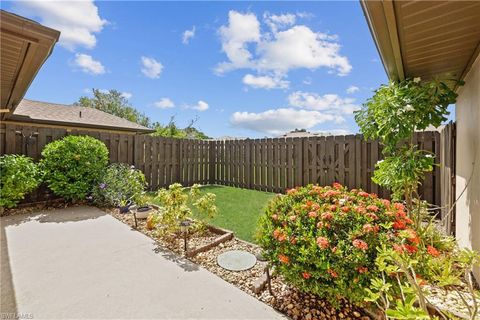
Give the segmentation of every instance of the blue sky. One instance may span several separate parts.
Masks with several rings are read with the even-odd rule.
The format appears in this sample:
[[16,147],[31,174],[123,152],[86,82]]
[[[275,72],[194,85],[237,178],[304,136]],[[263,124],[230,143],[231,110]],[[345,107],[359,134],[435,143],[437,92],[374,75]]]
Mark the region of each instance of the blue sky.
[[273,136],[295,128],[338,133],[358,133],[352,114],[372,93],[372,89],[388,81],[358,1],[328,2],[93,2],[75,2],[2,2],[2,8],[25,16],[62,31],[61,40],[35,79],[26,95],[29,99],[68,104],[75,102],[91,88],[116,89],[125,93],[132,105],[146,114],[153,120],[166,123],[173,114],[182,127],[198,115],[197,126],[211,136],[233,136],[254,137]]

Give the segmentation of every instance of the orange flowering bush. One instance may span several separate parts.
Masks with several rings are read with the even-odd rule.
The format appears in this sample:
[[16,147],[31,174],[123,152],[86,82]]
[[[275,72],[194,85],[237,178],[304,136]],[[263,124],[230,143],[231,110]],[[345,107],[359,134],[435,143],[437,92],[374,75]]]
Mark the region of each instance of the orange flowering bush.
[[[402,254],[419,257],[424,256],[436,257],[442,253],[429,242],[427,247],[413,228],[413,222],[407,215],[402,203],[394,203],[363,191],[354,189],[349,190],[336,182],[333,186],[321,187],[317,185],[310,185],[289,190],[286,195],[280,195],[272,200],[260,222],[259,242],[263,248],[265,257],[275,266],[277,271],[289,282],[302,290],[323,296],[334,302],[341,298],[345,298],[353,302],[361,303],[366,295],[366,290],[371,284],[371,280],[381,275],[376,265],[376,258],[380,248],[388,248]],[[393,276],[391,282],[398,281]]]

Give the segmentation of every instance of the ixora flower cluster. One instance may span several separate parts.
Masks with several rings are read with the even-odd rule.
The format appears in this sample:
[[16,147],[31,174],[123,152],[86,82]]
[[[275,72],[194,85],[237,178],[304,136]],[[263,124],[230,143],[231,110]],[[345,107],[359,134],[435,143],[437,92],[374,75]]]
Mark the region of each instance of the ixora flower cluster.
[[[259,240],[266,257],[287,281],[304,291],[320,295],[335,303],[342,297],[356,303],[363,302],[372,279],[381,276],[375,260],[380,248],[390,248],[393,252],[404,255],[434,257],[440,255],[443,249],[423,241],[413,228],[413,221],[408,217],[403,204],[394,203],[363,191],[354,189],[350,190],[337,183],[332,186],[323,187],[312,185],[288,190],[287,194],[276,197],[270,204],[262,218]],[[393,276],[392,282],[398,280]]]

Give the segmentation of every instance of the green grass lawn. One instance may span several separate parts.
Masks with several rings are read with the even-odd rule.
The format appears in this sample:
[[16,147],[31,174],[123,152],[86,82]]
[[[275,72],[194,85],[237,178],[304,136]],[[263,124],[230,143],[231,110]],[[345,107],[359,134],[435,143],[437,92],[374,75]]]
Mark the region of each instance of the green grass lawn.
[[254,238],[257,228],[257,223],[260,216],[264,211],[269,201],[275,194],[266,192],[223,186],[206,186],[201,188],[202,192],[208,192],[216,194],[216,204],[218,208],[218,213],[215,218],[211,220],[211,224],[223,228],[233,231],[236,237],[251,242],[255,242]]

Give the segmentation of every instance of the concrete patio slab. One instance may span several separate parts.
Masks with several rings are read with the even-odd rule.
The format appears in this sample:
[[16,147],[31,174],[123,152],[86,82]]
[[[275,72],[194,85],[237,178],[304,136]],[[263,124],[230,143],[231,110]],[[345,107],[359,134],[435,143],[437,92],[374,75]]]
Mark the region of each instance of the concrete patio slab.
[[15,313],[25,318],[42,319],[195,319],[286,319],[281,314],[206,270],[157,246],[154,241],[96,208],[88,207],[74,207],[65,209],[38,212],[31,215],[20,215],[1,218],[1,314]]

